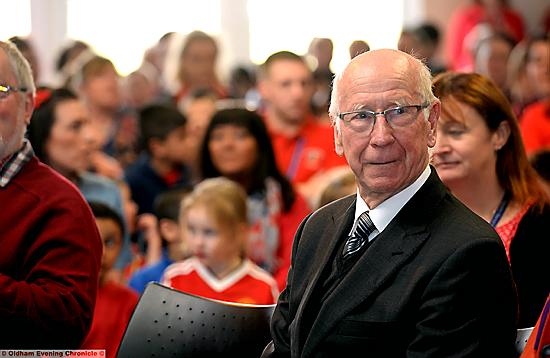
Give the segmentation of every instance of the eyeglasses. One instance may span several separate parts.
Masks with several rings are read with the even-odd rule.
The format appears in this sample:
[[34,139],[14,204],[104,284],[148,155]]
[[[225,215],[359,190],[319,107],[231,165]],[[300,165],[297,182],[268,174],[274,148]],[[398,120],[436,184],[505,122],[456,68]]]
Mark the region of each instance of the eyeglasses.
[[341,113],[337,116],[347,125],[354,130],[370,133],[373,130],[377,115],[383,115],[389,125],[393,128],[400,128],[408,126],[416,119],[416,116],[420,110],[428,107],[431,103],[426,103],[421,105],[410,105],[391,108],[378,112],[367,110],[360,110]]
[[10,93],[15,92],[26,92],[27,90],[28,89],[21,87],[22,88],[18,88],[7,85],[0,84],[0,100],[4,99],[8,97]]

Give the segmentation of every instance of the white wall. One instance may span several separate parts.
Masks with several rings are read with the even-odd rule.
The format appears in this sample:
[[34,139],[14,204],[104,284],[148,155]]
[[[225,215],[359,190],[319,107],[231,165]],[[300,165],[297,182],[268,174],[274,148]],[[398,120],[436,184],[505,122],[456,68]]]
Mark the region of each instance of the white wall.
[[[339,67],[346,61],[347,47],[352,40],[363,39],[369,42],[372,48],[395,46],[402,25],[413,26],[424,20],[432,21],[440,27],[443,34],[450,15],[456,7],[472,0],[386,0],[382,3],[369,1],[337,0],[332,5],[329,1],[307,0],[280,0],[276,2],[266,2],[262,0],[202,0],[198,3],[169,0],[157,0],[149,4],[148,18],[142,19],[133,11],[120,11],[126,5],[129,10],[141,3],[130,0],[1,0],[5,24],[0,31],[2,39],[16,35],[27,36],[31,30],[31,39],[36,47],[41,64],[42,82],[47,84],[53,80],[53,63],[58,51],[79,23],[92,23],[91,31],[105,39],[111,37],[117,40],[107,47],[102,39],[97,52],[112,58],[112,51],[119,51],[126,55],[131,50],[136,52],[132,56],[134,67],[140,63],[142,52],[163,34],[150,30],[148,26],[151,21],[159,20],[171,28],[165,31],[187,31],[198,29],[217,34],[221,41],[223,53],[221,67],[225,71],[236,63],[246,62],[249,58],[257,63],[263,61],[271,51],[280,51],[283,43],[289,50],[304,54],[312,37],[336,37],[333,67]],[[529,30],[533,30],[538,23],[548,0],[512,0],[511,4],[525,16]],[[255,27],[258,21],[248,16],[258,10],[264,16],[260,22],[269,24],[268,31],[259,34]],[[83,19],[65,18],[76,5],[86,8]],[[129,24],[139,24],[140,32],[128,32]],[[101,16],[86,16],[94,7],[101,11]],[[178,5],[178,11],[170,10],[173,5]],[[123,73],[135,68],[124,68]],[[258,46],[264,46],[264,50],[258,50]],[[275,34],[272,38],[266,38],[270,34]]]

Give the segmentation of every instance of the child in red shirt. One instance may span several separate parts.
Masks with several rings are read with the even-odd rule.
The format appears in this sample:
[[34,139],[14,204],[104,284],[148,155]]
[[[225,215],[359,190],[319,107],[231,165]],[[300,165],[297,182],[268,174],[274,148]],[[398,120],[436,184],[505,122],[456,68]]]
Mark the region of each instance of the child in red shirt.
[[272,276],[248,259],[245,252],[248,229],[247,218],[247,195],[238,183],[222,177],[205,180],[197,185],[191,194],[183,200],[180,213],[180,223],[184,240],[191,257],[168,267],[163,274],[162,283],[185,292],[209,298],[226,301],[253,304],[274,304],[279,294],[276,282]]
[[86,349],[105,349],[107,358],[116,357],[119,344],[123,336],[128,322],[138,301],[138,294],[125,286],[106,279],[107,274],[114,264],[121,250],[124,230],[122,218],[108,206],[94,202],[90,203],[103,243],[103,253],[99,277],[99,286],[91,329],[81,348]]

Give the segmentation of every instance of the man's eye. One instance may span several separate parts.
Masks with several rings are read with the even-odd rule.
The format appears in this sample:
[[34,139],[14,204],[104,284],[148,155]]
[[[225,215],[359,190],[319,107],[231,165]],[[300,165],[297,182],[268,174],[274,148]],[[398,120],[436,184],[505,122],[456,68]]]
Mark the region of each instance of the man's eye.
[[355,119],[364,120],[369,118],[369,114],[366,112],[357,112],[352,118],[353,121]]
[[398,107],[397,108],[391,109],[390,112],[391,115],[401,115],[406,113],[404,112],[406,112],[404,108]]

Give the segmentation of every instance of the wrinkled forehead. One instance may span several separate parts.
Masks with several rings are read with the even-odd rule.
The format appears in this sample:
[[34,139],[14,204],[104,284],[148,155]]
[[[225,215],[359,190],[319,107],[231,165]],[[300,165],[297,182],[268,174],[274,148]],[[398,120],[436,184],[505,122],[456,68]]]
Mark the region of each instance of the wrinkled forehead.
[[376,61],[366,61],[358,62],[349,66],[342,75],[339,86],[339,101],[341,106],[358,105],[362,102],[388,102],[397,103],[403,101],[408,102],[421,100],[418,83],[418,75],[411,69],[415,68],[408,61],[399,59],[387,62],[388,63],[381,62],[377,59]]

